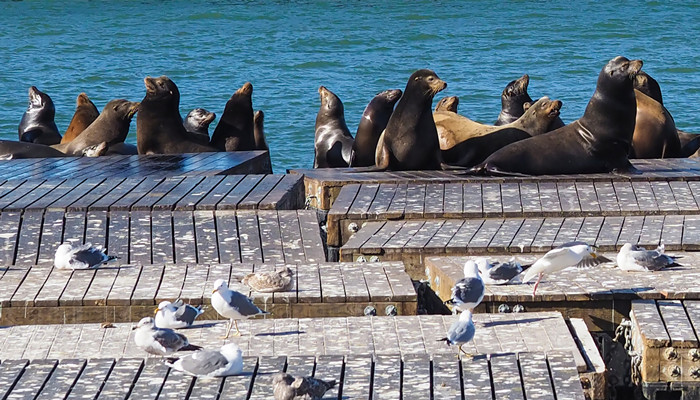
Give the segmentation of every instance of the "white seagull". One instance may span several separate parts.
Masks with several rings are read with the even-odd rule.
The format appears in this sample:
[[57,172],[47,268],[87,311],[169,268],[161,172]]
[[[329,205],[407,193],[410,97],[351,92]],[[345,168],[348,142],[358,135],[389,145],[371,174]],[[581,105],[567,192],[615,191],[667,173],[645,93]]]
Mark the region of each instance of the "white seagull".
[[469,355],[462,348],[462,346],[472,340],[475,334],[475,326],[472,319],[472,314],[470,311],[466,310],[461,312],[459,317],[450,327],[447,334],[447,337],[437,340],[440,341],[445,341],[449,345],[458,345],[459,351]]
[[620,269],[628,271],[656,271],[666,267],[681,265],[676,262],[677,257],[664,254],[665,246],[662,244],[654,250],[647,250],[643,247],[626,243],[621,248],[617,256],[617,264]]
[[510,282],[522,272],[522,265],[513,259],[507,262],[502,263],[500,262],[490,262],[485,258],[481,257],[475,260],[479,270],[481,277],[485,284],[498,285],[506,284]]
[[177,299],[174,303],[167,301],[161,301],[155,311],[155,323],[157,327],[164,328],[178,329],[192,326],[196,318],[204,312],[203,306],[194,307],[188,304],[185,304],[181,299]]
[[102,249],[95,247],[88,243],[74,247],[69,243],[62,243],[57,249],[55,253],[54,266],[59,269],[84,269],[93,268],[119,258],[116,256],[106,255],[106,249]]
[[557,272],[572,266],[585,267],[597,265],[605,262],[609,262],[610,260],[602,256],[597,255],[594,247],[582,242],[570,242],[551,250],[525,270],[522,282],[526,283],[530,281],[536,276],[538,277],[533,290],[533,297],[535,294],[538,286],[544,274]]
[[293,400],[297,399],[320,400],[322,399],[326,391],[330,389],[336,385],[336,380],[327,381],[312,377],[293,377],[292,375],[282,372],[273,375],[273,392],[274,400]]
[[260,309],[246,296],[234,290],[229,289],[225,280],[219,278],[214,284],[214,289],[212,293],[211,302],[214,309],[222,316],[230,319],[229,325],[226,334],[223,338],[228,338],[231,328],[235,323],[237,337],[241,334],[237,324],[237,320],[242,319],[246,319],[256,315],[269,313]]
[[241,374],[243,367],[242,350],[234,343],[230,343],[221,347],[220,350],[213,350],[203,349],[179,358],[168,358],[165,364],[174,369],[199,378],[203,378],[220,377]]
[[476,262],[472,260],[468,260],[464,266],[464,278],[457,281],[452,289],[452,298],[444,303],[453,305],[453,312],[468,310],[473,310],[483,299],[485,291],[485,286],[478,269]]
[[133,329],[136,331],[134,335],[134,340],[137,346],[150,354],[159,355],[168,355],[180,350],[189,350],[200,349],[199,346],[190,345],[187,338],[183,335],[175,332],[171,329],[161,328],[156,328],[153,317],[143,317]]

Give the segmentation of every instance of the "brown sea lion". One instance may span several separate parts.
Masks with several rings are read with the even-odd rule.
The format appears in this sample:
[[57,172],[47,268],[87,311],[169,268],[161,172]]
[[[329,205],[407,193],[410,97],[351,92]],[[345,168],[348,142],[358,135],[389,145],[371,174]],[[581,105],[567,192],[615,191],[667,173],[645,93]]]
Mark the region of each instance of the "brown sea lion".
[[374,165],[375,159],[376,148],[379,137],[386,127],[393,110],[396,103],[402,95],[402,91],[398,89],[386,90],[379,93],[371,100],[364,110],[360,121],[352,148],[351,167],[361,167]]
[[504,125],[489,134],[468,139],[447,150],[442,150],[442,156],[445,163],[469,168],[485,160],[490,154],[507,145],[545,132],[551,121],[558,117],[562,104],[560,100],[551,100],[544,96],[532,105],[524,103],[525,114],[513,123]]
[[459,97],[455,96],[447,96],[438,101],[435,107],[434,111],[437,112],[442,111],[446,111],[458,113]]
[[471,169],[470,173],[483,174],[532,175],[593,173],[619,171],[636,172],[628,158],[635,126],[636,104],[633,82],[635,76],[642,66],[642,60],[629,60],[624,57],[618,56],[607,63],[602,69],[598,77],[596,89],[581,118],[559,129],[537,136],[513,143],[495,152],[482,163]]
[[447,87],[446,82],[442,81],[432,70],[422,69],[415,72],[410,76],[403,94],[389,120],[386,128],[378,141],[375,159],[376,169],[403,170],[435,170],[443,167],[436,128],[431,109],[433,98],[436,94]]
[[[540,103],[537,108],[531,108],[529,102],[524,103],[522,107],[526,110],[518,119],[511,123],[499,126],[482,124],[456,113],[448,111],[438,111],[433,114],[438,134],[441,150],[448,150],[466,141],[500,131],[505,127],[525,132],[529,136],[535,136],[550,131],[551,122],[559,118],[559,111],[561,107],[561,102],[549,102],[549,98],[542,97],[548,101],[546,106]],[[559,104],[550,110],[549,105]],[[449,159],[454,159],[449,155]],[[451,163],[446,158],[446,162]]]
[[137,146],[139,154],[173,154],[193,152],[213,152],[218,150],[213,147],[199,144],[189,139],[179,112],[180,93],[175,83],[166,76],[155,78],[149,76],[144,79],[146,94],[140,105],[137,120]]
[[244,151],[255,150],[255,144],[253,124],[253,114],[252,97],[253,87],[250,82],[246,82],[243,86],[236,91],[227,102],[223,113],[211,137],[210,145],[223,151]]
[[343,104],[339,97],[325,87],[321,85],[318,90],[320,96],[321,104],[315,123],[315,143],[314,168],[329,168],[348,167],[351,159],[352,148],[354,141],[345,121]]
[[99,115],[98,109],[85,93],[80,93],[76,100],[76,109],[68,127],[64,134],[60,143],[62,144],[67,143],[73,140],[91,124]]
[[59,144],[62,138],[55,123],[55,107],[51,97],[47,94],[38,90],[35,86],[31,86],[28,92],[29,96],[28,107],[22,117],[18,127],[19,141],[48,145]]
[[269,150],[266,140],[264,129],[264,112],[261,110],[257,110],[254,115],[254,132],[255,146],[256,150]]
[[104,142],[111,145],[124,142],[128,134],[131,121],[133,116],[138,111],[139,103],[121,99],[115,99],[107,103],[96,120],[71,142],[55,145],[52,147],[69,155],[76,155],[81,154],[85,148]]
[[662,104],[638,90],[635,90],[636,101],[637,105],[636,120],[630,157],[637,158],[674,158],[681,157],[681,146],[673,117],[671,115]]
[[[529,83],[529,75],[525,74],[521,77],[508,83],[504,89],[501,96],[502,109],[494,125],[499,126],[513,122],[523,115],[524,111],[523,106],[526,103],[534,103],[527,91]],[[559,116],[550,123],[550,125],[547,130],[549,131],[560,128],[565,125]]]
[[195,108],[189,112],[183,121],[183,125],[188,134],[190,139],[196,142],[204,145],[208,145],[210,141],[210,138],[208,130],[210,124],[216,118],[216,114],[205,109],[201,108]]

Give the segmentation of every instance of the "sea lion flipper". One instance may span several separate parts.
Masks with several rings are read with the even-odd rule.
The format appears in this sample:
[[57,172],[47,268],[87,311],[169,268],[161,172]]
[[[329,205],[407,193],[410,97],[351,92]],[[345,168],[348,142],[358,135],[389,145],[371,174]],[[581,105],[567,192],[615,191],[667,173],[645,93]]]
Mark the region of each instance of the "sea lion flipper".
[[618,176],[625,177],[629,177],[629,175],[638,175],[642,174],[642,171],[641,171],[635,167],[630,163],[628,163],[628,165],[618,168],[616,168],[612,169],[611,173]]

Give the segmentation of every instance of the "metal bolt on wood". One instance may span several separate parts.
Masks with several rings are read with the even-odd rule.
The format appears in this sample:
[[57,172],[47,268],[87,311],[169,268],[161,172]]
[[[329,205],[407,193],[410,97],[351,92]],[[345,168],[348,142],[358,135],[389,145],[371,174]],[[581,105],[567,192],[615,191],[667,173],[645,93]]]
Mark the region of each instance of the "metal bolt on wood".
[[524,312],[525,311],[525,307],[523,305],[519,304],[518,304],[513,307],[513,312],[516,313]]
[[675,348],[669,348],[665,350],[665,356],[667,359],[668,360],[674,360],[678,358],[680,356]]
[[510,306],[504,303],[505,304],[500,304],[498,308],[498,313],[510,313],[511,311]]
[[358,223],[353,222],[348,225],[348,231],[352,233],[355,233],[359,231],[359,226],[356,224]]
[[380,260],[378,256],[377,256],[371,256],[369,261],[373,263],[381,261]]
[[362,263],[363,263],[367,262],[366,258],[363,256],[361,255],[357,257],[356,261]]
[[692,378],[696,379],[700,379],[700,368],[696,367],[692,367],[690,370],[690,374]]
[[682,372],[680,367],[678,366],[673,366],[670,374],[673,377],[678,377],[680,376]]
[[689,351],[689,356],[693,362],[697,362],[700,361],[700,352],[699,350],[694,348]]

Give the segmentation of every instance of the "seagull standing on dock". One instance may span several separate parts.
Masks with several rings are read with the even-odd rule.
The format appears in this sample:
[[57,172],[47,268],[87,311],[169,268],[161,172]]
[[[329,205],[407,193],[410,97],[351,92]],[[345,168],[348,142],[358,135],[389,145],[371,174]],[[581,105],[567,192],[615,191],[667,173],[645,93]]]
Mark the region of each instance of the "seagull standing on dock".
[[497,262],[491,263],[485,257],[481,257],[475,260],[477,264],[482,279],[485,284],[498,285],[503,285],[508,283],[522,272],[522,265],[513,259],[505,263]]
[[234,290],[229,289],[225,280],[219,278],[214,284],[214,289],[212,293],[211,302],[214,309],[222,316],[230,319],[229,325],[226,334],[223,338],[228,338],[231,328],[235,323],[236,331],[236,336],[240,336],[241,334],[236,321],[240,319],[246,319],[261,314],[265,315],[269,313],[260,309],[246,296]]
[[647,250],[643,247],[626,243],[621,248],[617,256],[617,264],[620,269],[628,271],[657,271],[666,267],[681,265],[676,262],[677,257],[664,254],[665,246],[662,244],[654,250]]
[[538,286],[544,274],[557,272],[572,266],[585,267],[597,265],[605,262],[609,262],[610,260],[602,256],[597,255],[594,247],[582,242],[570,242],[551,250],[525,270],[522,282],[526,283],[532,280],[536,276],[538,277],[533,290],[533,297],[535,294]]
[[282,372],[273,375],[273,392],[274,400],[293,400],[298,399],[321,400],[326,392],[336,385],[336,380],[327,381],[312,377],[293,377],[292,375]]
[[57,249],[55,253],[54,266],[59,269],[84,269],[93,268],[119,258],[116,256],[106,255],[106,249],[102,249],[95,247],[88,243],[74,247],[69,243],[62,243]]
[[155,323],[157,327],[175,329],[186,328],[192,326],[196,318],[204,312],[203,306],[195,307],[184,303],[181,299],[177,299],[174,303],[167,301],[161,301],[155,311]]
[[171,329],[161,328],[156,327],[152,317],[145,317],[140,320],[136,327],[132,328],[136,331],[134,335],[134,340],[137,346],[150,354],[157,355],[168,355],[180,350],[191,350],[202,349],[198,346],[190,345],[188,339],[183,335],[175,332]]
[[242,350],[234,343],[228,343],[220,348],[220,350],[213,350],[203,349],[191,354],[178,358],[168,358],[165,364],[174,369],[199,378],[203,378],[220,377],[241,374],[243,367]]
[[466,310],[461,312],[459,317],[450,327],[447,334],[447,337],[437,340],[440,341],[445,341],[449,345],[458,345],[459,351],[467,355],[470,355],[462,349],[462,346],[472,340],[475,334],[475,326],[472,319],[472,315],[471,311]]
[[453,312],[468,310],[472,311],[482,300],[485,293],[485,286],[480,274],[476,262],[472,260],[468,260],[464,266],[464,277],[458,281],[452,289],[452,298],[444,303],[453,305]]

